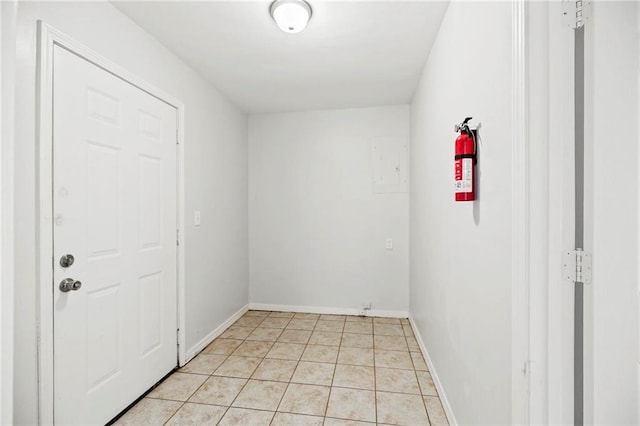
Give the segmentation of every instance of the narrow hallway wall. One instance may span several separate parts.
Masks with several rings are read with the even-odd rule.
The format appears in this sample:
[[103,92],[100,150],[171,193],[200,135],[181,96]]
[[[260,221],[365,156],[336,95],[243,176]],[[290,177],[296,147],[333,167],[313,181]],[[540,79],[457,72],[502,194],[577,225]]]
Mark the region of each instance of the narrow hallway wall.
[[[428,352],[436,375],[445,390],[449,406],[459,424],[507,424],[511,423],[511,203],[511,5],[507,2],[454,2],[449,7],[425,67],[423,76],[412,105],[411,131],[410,272],[410,312]],[[475,123],[482,122],[477,197],[475,202],[454,202],[454,124],[472,116]]]
[[[18,50],[16,80],[17,106],[16,111],[15,182],[16,186],[15,223],[15,326],[15,424],[36,424],[37,407],[36,306],[38,284],[36,280],[36,204],[37,160],[35,103],[36,97],[37,20],[40,19],[183,102],[185,107],[186,253],[186,336],[187,352],[248,302],[247,175],[247,117],[198,74],[108,2],[20,2],[18,9]],[[201,210],[202,222],[201,227],[193,227],[193,210]]]

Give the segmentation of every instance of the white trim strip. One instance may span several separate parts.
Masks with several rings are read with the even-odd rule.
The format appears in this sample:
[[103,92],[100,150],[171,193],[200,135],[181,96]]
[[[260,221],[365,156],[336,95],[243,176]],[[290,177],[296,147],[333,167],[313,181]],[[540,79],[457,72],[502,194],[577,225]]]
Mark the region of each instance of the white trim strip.
[[415,323],[414,319],[410,315],[409,321],[416,339],[419,347],[425,360],[435,386],[442,405],[450,425],[454,426],[458,424],[453,413],[453,412],[445,391],[440,380],[434,365],[430,357],[427,349]]
[[[362,312],[360,309],[354,308],[344,308],[324,307],[293,305],[281,305],[271,304],[249,303],[249,310],[255,310],[289,312],[309,313],[331,315],[349,315],[360,316]],[[375,317],[398,318],[408,318],[410,314],[406,311],[376,310],[366,310],[366,316]]]
[[215,339],[219,336],[249,310],[249,305],[245,305],[230,317],[223,323],[199,341],[186,352],[185,362],[180,364],[181,367],[186,364],[204,349]]
[[511,336],[512,342],[511,365],[512,373],[511,400],[512,424],[529,424],[529,337],[530,333],[529,304],[529,283],[530,279],[529,266],[529,246],[530,242],[529,227],[529,167],[527,91],[526,6],[525,0],[512,0],[512,112],[511,116],[512,130],[512,256],[511,262],[512,268],[511,285],[512,289],[511,310],[512,331]]

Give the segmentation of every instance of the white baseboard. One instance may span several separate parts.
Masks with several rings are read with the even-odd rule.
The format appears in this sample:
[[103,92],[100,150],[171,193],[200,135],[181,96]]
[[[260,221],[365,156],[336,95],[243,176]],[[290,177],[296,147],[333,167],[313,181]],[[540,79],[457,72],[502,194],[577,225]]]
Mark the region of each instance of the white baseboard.
[[431,359],[413,318],[409,315],[409,320],[415,336],[424,358],[426,362],[444,410],[450,425],[454,426],[458,424],[456,420],[447,397]]
[[197,355],[205,348],[216,338],[219,336],[230,326],[249,310],[249,305],[245,305],[239,310],[230,317],[223,323],[203,338],[193,346],[187,350],[185,362],[181,366],[185,365],[187,363]]
[[[363,311],[357,308],[346,308],[324,307],[310,306],[288,305],[265,304],[259,303],[249,303],[249,310],[256,310],[274,311],[289,312],[311,313],[320,314],[345,315],[362,315]],[[408,311],[375,310],[365,310],[365,316],[377,317],[400,318],[408,318],[409,316]]]

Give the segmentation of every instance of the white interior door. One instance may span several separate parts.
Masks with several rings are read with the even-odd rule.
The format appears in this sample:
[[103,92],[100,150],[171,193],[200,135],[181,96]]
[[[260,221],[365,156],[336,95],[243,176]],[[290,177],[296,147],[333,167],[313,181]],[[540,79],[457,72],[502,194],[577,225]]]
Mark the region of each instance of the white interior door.
[[[176,109],[116,76],[57,45],[54,49],[53,145],[54,335],[54,415],[56,424],[105,424],[177,365],[176,213]],[[59,261],[66,253],[74,256],[73,264],[64,268]],[[59,284],[69,277],[71,290],[66,292],[59,289]],[[75,282],[81,282],[81,287],[73,289]]]

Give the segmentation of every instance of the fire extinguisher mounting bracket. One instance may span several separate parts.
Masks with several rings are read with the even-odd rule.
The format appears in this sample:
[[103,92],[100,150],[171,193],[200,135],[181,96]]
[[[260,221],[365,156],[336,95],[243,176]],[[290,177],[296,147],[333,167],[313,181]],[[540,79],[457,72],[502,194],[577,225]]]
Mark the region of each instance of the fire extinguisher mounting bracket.
[[474,128],[468,123],[473,117],[467,117],[460,123],[454,125],[454,131],[461,134],[464,133],[472,137],[474,145],[473,150],[473,160],[475,164],[477,161],[478,144],[480,141],[478,133],[481,126],[480,121]]

